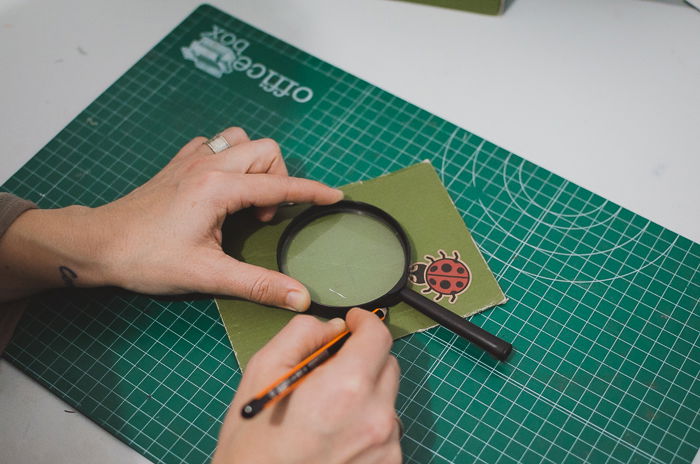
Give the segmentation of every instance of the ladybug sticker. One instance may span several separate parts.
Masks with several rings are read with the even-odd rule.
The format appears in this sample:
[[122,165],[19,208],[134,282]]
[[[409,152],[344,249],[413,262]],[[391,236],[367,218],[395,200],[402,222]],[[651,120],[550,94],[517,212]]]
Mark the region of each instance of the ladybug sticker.
[[458,295],[464,292],[469,286],[471,282],[471,273],[467,265],[460,260],[460,256],[456,250],[452,252],[452,257],[448,257],[444,250],[437,250],[441,258],[435,258],[426,254],[425,259],[429,262],[418,262],[411,265],[409,269],[409,278],[412,283],[426,285],[426,288],[422,289],[421,293],[426,294],[432,292],[436,293],[433,301],[439,301],[445,296],[449,296],[451,305],[457,300]]

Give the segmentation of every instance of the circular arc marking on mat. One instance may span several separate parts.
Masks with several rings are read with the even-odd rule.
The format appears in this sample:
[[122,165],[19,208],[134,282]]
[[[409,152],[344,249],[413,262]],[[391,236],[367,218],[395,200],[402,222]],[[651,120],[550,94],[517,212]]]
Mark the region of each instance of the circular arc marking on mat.
[[[548,221],[537,218],[528,212],[518,203],[517,199],[509,188],[509,181],[513,178],[507,174],[506,170],[512,154],[509,154],[504,162],[502,172],[504,188],[511,200],[519,209],[522,213],[530,217],[559,230],[585,230],[602,225],[617,217],[616,215],[623,209],[618,205],[618,210],[606,218],[585,226],[560,226]],[[594,209],[577,215],[568,215],[557,213],[551,211],[543,210],[545,214],[549,214],[569,220],[569,217],[586,217],[601,210],[608,202],[606,199],[601,205]],[[542,209],[541,205],[532,198],[525,190],[525,185],[522,180],[522,168],[525,161],[524,159],[519,167],[519,177],[518,181],[522,188],[523,195],[528,199],[530,204],[534,205]],[[569,221],[573,224],[573,221]]]
[[[451,145],[454,139],[460,130],[461,129],[457,128],[451,133],[445,145],[441,159],[441,164],[440,175],[443,185],[445,185],[445,167],[448,154],[450,150]],[[457,150],[454,151],[457,152]]]
[[[667,255],[676,243],[679,237],[676,237],[672,243],[662,252],[652,259],[646,258],[641,266],[629,272],[602,279],[576,280],[542,276],[541,274],[527,271],[501,259],[487,252],[491,256],[504,264],[508,267],[516,269],[520,272],[529,276],[555,282],[562,282],[579,284],[602,283],[629,276],[639,272]],[[607,250],[596,251],[591,253],[565,253],[546,250],[532,245],[520,238],[515,236],[500,225],[480,198],[477,199],[484,212],[498,229],[502,230],[506,235],[513,238],[519,242],[522,246],[526,245],[535,250],[547,254],[582,257],[599,254],[608,253],[627,244],[645,232],[648,228],[650,221],[648,221],[639,233],[625,242]],[[476,177],[475,177],[477,157],[480,150],[476,150],[473,155],[472,184],[476,188]],[[534,218],[540,224],[544,224],[540,219]]]
[[561,278],[544,276],[539,273],[535,273],[527,271],[520,267],[516,267],[491,253],[486,250],[484,250],[489,256],[511,268],[516,269],[521,273],[537,279],[541,279],[556,282],[579,284],[586,284],[603,283],[618,279],[625,278],[631,275],[638,273],[647,267],[653,264],[660,259],[666,257],[675,245],[678,239],[677,236],[666,249],[653,259],[648,260],[639,267],[632,270],[624,274],[619,274],[602,279],[580,280],[565,279]]
[[[604,199],[603,203],[596,207],[588,211],[577,213],[568,214],[562,213],[555,213],[550,211],[550,214],[562,217],[576,217],[589,216],[601,210],[610,200]],[[522,189],[523,195],[527,197],[533,205],[538,203],[527,192],[525,183],[522,176],[523,172],[523,168],[526,162],[523,158],[519,167],[518,168],[518,181],[523,188]],[[511,155],[509,153],[509,158]]]
[[[532,245],[525,241],[521,238],[514,235],[508,230],[503,227],[492,215],[488,208],[484,204],[480,197],[478,201],[485,213],[492,221],[495,227],[502,231],[508,236],[526,245],[531,248],[546,254],[550,254],[564,256],[577,256],[582,257],[609,253],[628,244],[629,243],[636,240],[643,235],[646,231],[651,221],[649,221],[641,228],[639,232],[625,241],[605,250],[598,250],[591,252],[582,253],[568,252],[561,252],[549,250]],[[476,179],[475,175],[478,152],[475,152],[473,157],[472,180],[472,184],[476,189]],[[524,213],[536,221],[540,224],[551,225],[538,218],[531,215],[520,209]]]

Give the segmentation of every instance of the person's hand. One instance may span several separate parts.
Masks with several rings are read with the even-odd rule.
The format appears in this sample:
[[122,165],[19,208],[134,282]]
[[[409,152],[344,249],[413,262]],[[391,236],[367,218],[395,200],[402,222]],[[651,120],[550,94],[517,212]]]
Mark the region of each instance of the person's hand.
[[226,216],[246,207],[255,206],[259,218],[264,221],[272,219],[277,205],[286,202],[334,203],[342,198],[342,192],[311,180],[289,177],[278,145],[270,139],[251,141],[241,128],[230,128],[221,133],[232,147],[216,154],[206,145],[204,136],[193,139],[152,179],[121,199],[97,208],[75,206],[53,210],[31,210],[20,216],[0,240],[0,260],[4,265],[0,272],[0,301],[58,285],[92,286],[113,285],[144,293],[171,294],[194,292],[237,296],[263,303],[304,311],[311,301],[308,292],[298,281],[282,274],[240,262],[226,255],[221,248],[221,226]]
[[378,317],[367,311],[355,308],[346,314],[347,326],[352,334],[338,354],[313,371],[289,396],[263,410],[251,419],[242,419],[241,408],[256,395],[314,351],[344,330],[346,326],[340,318],[324,323],[310,316],[297,316],[251,359],[222,427],[213,464],[231,463],[344,464],[394,464],[402,461],[399,439],[400,431],[394,407],[398,389],[399,368],[396,359],[389,352],[392,341],[390,334]]

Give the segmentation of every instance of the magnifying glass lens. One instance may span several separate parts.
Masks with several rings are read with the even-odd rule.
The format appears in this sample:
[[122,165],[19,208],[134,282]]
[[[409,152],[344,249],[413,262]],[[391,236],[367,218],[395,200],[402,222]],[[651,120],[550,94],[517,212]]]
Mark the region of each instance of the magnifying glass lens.
[[303,283],[308,289],[314,302],[327,306],[352,306],[367,303],[388,293],[401,279],[407,264],[402,242],[393,229],[378,219],[366,214],[351,212],[340,212],[319,217],[303,227],[291,238],[281,256],[280,265],[282,271]]

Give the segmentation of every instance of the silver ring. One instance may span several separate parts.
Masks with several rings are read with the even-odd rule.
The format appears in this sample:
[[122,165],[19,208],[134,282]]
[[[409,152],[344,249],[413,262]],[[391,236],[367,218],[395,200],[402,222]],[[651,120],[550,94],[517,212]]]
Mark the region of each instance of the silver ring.
[[404,433],[404,426],[402,421],[398,414],[395,414],[395,419],[398,426],[399,435],[399,439],[401,439]]
[[225,150],[230,147],[230,145],[222,134],[218,134],[205,142],[207,146],[211,149],[214,154],[218,153]]

